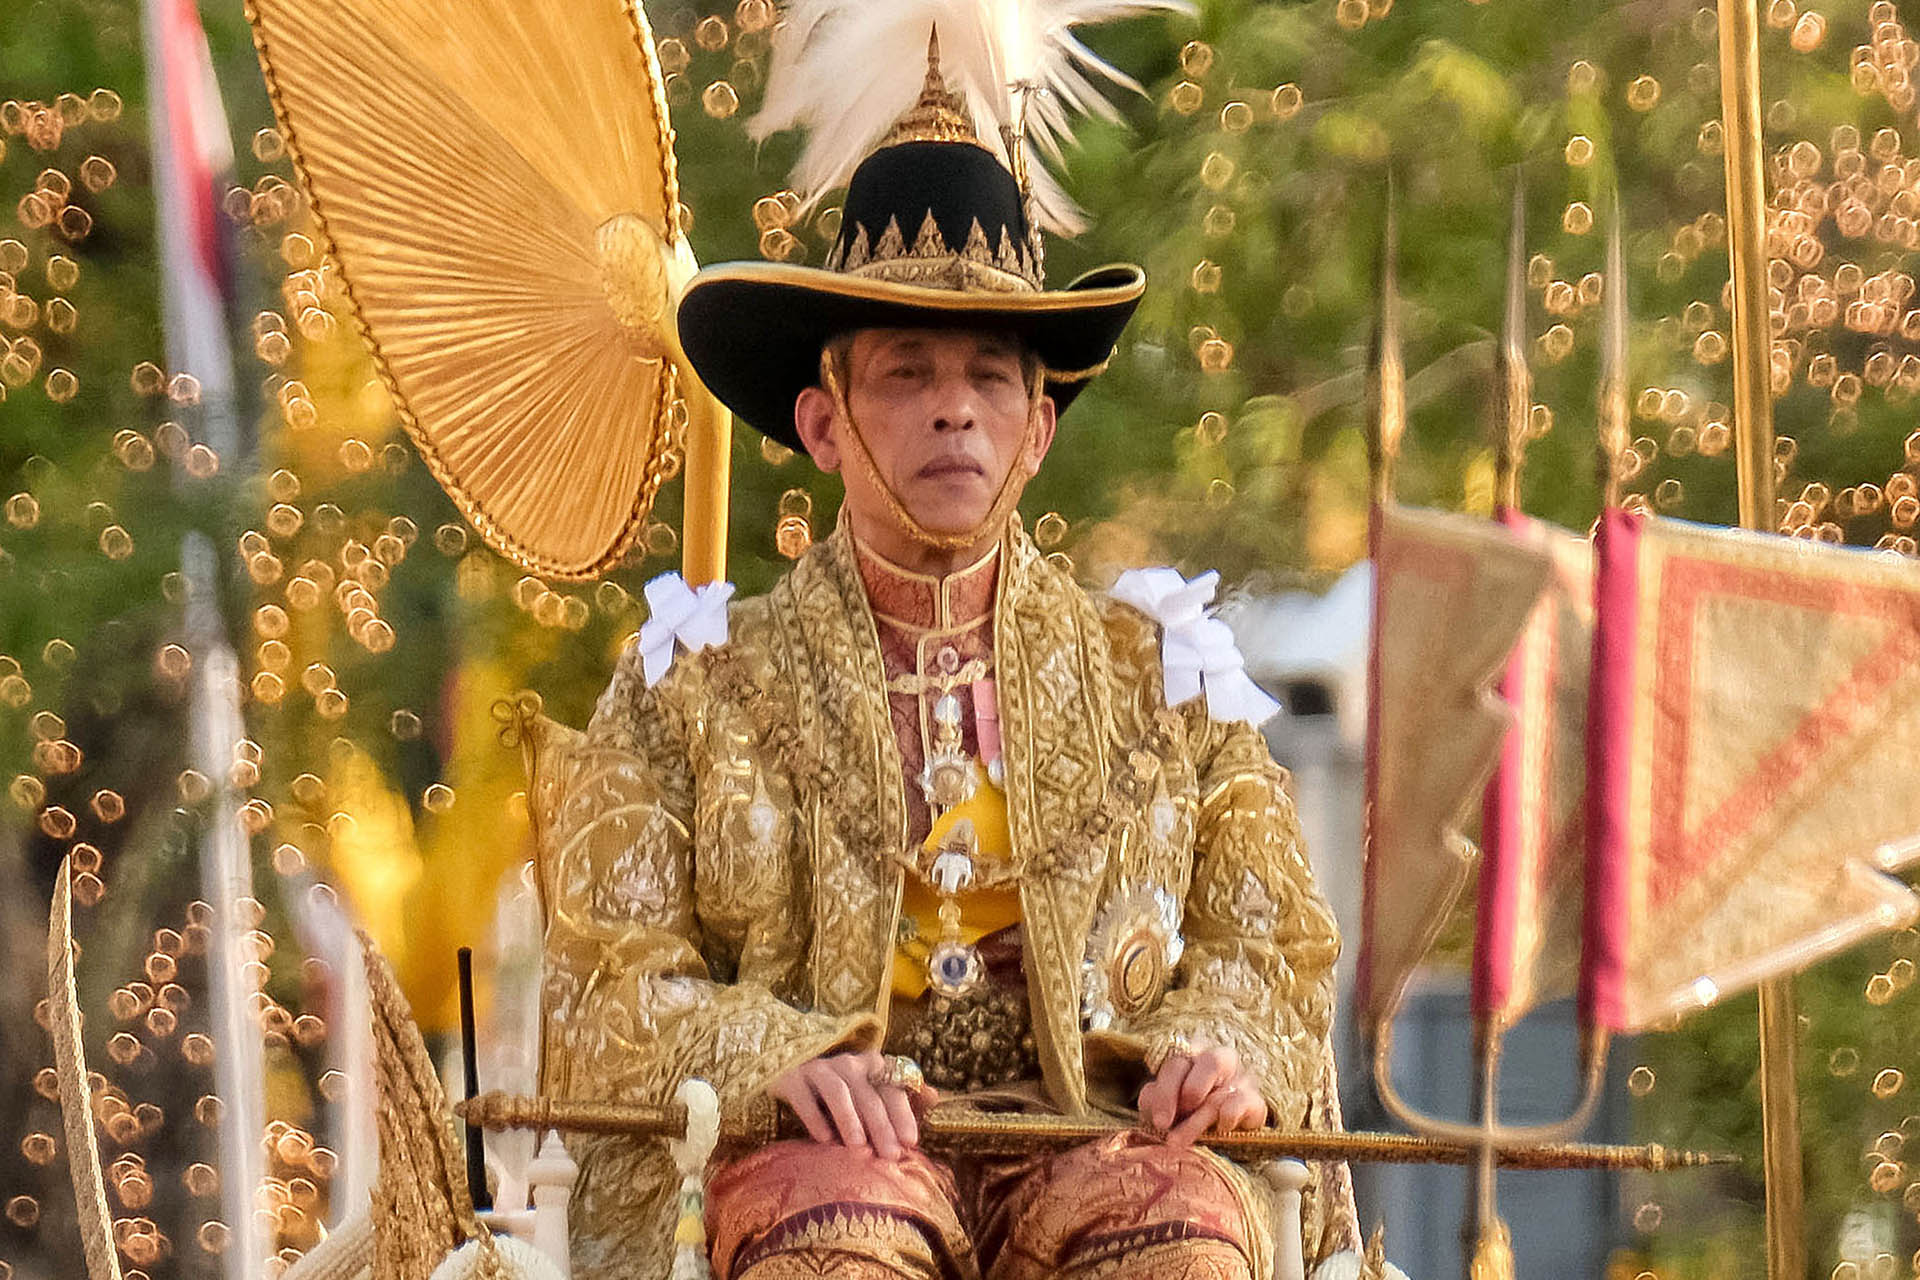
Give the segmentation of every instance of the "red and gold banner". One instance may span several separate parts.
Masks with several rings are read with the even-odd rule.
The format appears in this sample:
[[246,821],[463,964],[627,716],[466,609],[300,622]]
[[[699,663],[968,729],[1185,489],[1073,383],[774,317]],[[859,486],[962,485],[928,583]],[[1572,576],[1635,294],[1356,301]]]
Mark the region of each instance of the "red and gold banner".
[[1584,799],[1586,787],[1584,741],[1593,621],[1593,553],[1589,540],[1503,509],[1500,523],[1545,547],[1551,564],[1544,591],[1529,617],[1498,687],[1515,716],[1485,796],[1471,1003],[1476,1016],[1510,1026],[1538,1002],[1572,994],[1578,979],[1585,854]]
[[1363,938],[1356,989],[1363,1025],[1373,1027],[1390,1018],[1409,975],[1433,943],[1470,870],[1472,852],[1459,828],[1495,761],[1510,717],[1491,689],[1546,582],[1551,561],[1538,531],[1513,531],[1479,518],[1413,509],[1384,507],[1373,514],[1374,612],[1369,677],[1368,805]]
[[1886,873],[1920,855],[1920,790],[1910,778],[1920,748],[1920,571],[1889,555],[1613,511],[1602,517],[1588,751],[1589,922],[1583,1005],[1589,1017],[1614,1029],[1637,1029],[1798,967],[1920,915],[1920,898]]

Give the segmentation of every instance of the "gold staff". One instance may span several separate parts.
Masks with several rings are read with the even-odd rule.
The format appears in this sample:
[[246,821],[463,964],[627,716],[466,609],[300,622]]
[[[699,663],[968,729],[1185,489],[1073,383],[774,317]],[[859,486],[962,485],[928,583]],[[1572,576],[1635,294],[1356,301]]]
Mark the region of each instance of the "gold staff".
[[62,861],[55,883],[50,912],[47,952],[50,1024],[68,1156],[87,1273],[91,1280],[120,1280],[122,1273],[113,1239],[113,1218],[106,1194],[96,1135],[84,1053],[74,965],[78,949],[72,938],[71,882],[73,870],[70,856]]
[[[1202,1134],[1201,1143],[1230,1158],[1252,1161],[1287,1159],[1464,1165],[1480,1158],[1475,1144],[1447,1142],[1405,1135],[1356,1132],[1310,1132],[1266,1128]],[[574,1101],[490,1091],[454,1105],[454,1112],[466,1123],[490,1130],[525,1129],[678,1139],[685,1132],[685,1108]],[[921,1121],[921,1142],[930,1149],[953,1149],[972,1155],[1006,1155],[1070,1147],[1133,1131],[1129,1126],[1102,1119],[982,1112],[959,1102],[935,1106]],[[1495,1149],[1500,1167],[1535,1170],[1585,1168],[1666,1170],[1738,1163],[1733,1154],[1668,1149],[1658,1144],[1630,1146],[1578,1143],[1496,1142]],[[721,1140],[763,1143],[779,1138],[804,1136],[804,1129],[790,1117],[771,1112],[761,1123],[725,1125]]]
[[[1731,261],[1735,447],[1740,523],[1746,529],[1769,530],[1775,528],[1770,372],[1771,344],[1766,280],[1765,205],[1759,81],[1758,0],[1718,0],[1718,14],[1729,250]],[[1791,975],[1762,982],[1759,991],[1759,1032],[1768,1274],[1776,1280],[1797,1280],[1806,1273],[1803,1179],[1796,1079],[1797,1011]]]

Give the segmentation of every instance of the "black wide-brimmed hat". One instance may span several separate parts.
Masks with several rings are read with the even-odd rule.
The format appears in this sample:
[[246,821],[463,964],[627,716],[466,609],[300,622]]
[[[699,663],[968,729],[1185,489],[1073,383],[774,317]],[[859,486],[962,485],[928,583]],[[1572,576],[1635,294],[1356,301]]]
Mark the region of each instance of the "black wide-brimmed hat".
[[1020,183],[999,157],[979,142],[961,104],[943,88],[935,62],[920,101],[855,169],[848,183],[839,235],[822,268],[769,262],[727,263],[703,269],[690,283],[678,307],[680,344],[710,390],[749,425],[790,448],[803,449],[792,424],[799,392],[818,383],[821,346],[838,334],[866,328],[936,328],[993,330],[1018,336],[1046,367],[1046,391],[1062,411],[1106,364],[1144,289],[1144,273],[1135,265],[1096,268],[1059,290],[1045,289],[1039,237]]

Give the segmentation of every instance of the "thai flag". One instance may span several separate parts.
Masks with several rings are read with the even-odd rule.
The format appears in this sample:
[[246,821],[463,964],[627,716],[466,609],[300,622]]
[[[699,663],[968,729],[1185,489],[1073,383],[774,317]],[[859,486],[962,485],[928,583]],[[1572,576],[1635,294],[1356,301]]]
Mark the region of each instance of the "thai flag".
[[227,307],[234,294],[218,198],[234,163],[231,136],[195,0],[143,0],[149,95],[150,133],[167,362],[171,371],[190,373],[201,382],[207,440],[227,461],[240,444],[232,402],[233,366]]

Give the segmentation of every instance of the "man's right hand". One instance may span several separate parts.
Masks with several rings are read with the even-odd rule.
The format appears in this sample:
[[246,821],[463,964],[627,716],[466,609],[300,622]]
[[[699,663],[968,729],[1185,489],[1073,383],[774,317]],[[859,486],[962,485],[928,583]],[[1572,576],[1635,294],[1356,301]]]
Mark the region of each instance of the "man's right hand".
[[768,1095],[784,1103],[797,1115],[814,1141],[869,1148],[882,1159],[897,1160],[919,1141],[918,1117],[937,1100],[937,1091],[923,1083],[916,1090],[874,1080],[884,1078],[885,1062],[878,1052],[830,1054],[798,1065],[775,1079],[767,1088]]

